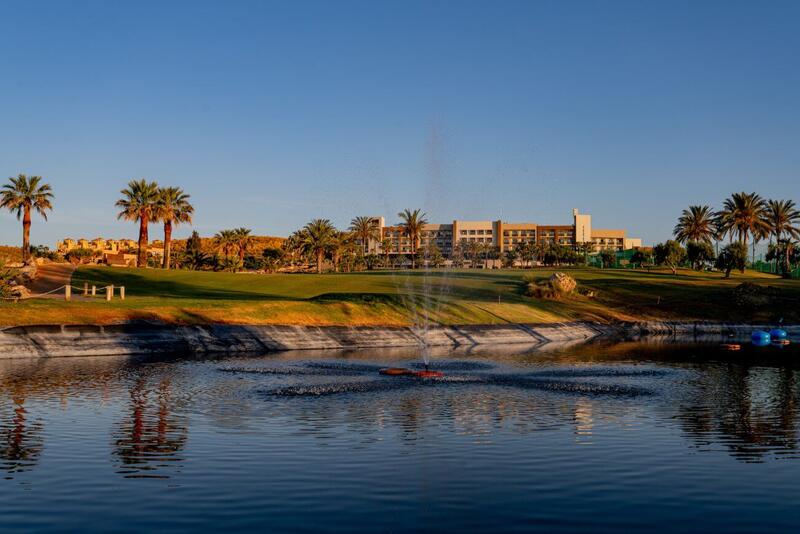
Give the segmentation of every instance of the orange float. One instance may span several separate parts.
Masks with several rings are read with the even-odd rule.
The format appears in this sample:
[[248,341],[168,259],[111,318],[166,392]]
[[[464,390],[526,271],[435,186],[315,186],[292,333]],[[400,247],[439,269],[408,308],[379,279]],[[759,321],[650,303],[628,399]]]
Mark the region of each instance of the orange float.
[[741,350],[741,345],[739,344],[722,344],[721,346],[724,350],[735,351]]
[[400,368],[393,367],[389,368],[379,369],[379,374],[390,376],[410,376],[415,374],[415,372],[409,369],[405,368]]

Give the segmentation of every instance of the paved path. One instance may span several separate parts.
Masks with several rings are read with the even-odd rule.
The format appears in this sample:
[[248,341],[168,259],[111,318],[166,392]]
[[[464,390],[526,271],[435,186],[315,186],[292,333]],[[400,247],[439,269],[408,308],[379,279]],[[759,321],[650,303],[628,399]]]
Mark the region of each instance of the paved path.
[[[35,295],[43,294],[70,283],[75,266],[68,264],[53,264],[39,265],[37,272],[37,278],[28,285],[28,289]],[[63,290],[54,294],[55,297],[61,296],[63,299]]]

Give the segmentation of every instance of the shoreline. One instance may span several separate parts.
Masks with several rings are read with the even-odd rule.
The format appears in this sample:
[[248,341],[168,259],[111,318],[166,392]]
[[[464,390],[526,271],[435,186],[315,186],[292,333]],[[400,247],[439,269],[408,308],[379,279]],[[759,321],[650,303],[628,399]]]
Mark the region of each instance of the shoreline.
[[[294,350],[442,347],[458,348],[499,345],[521,345],[557,348],[559,344],[587,343],[594,340],[633,341],[654,338],[682,341],[749,341],[750,332],[757,329],[770,329],[771,325],[757,324],[690,322],[633,322],[613,324],[579,321],[567,323],[437,326],[422,328],[407,327],[337,326],[316,327],[284,325],[237,325],[219,324],[180,326],[148,323],[134,323],[111,325],[55,325],[21,326],[0,328],[0,359],[152,354],[179,354],[266,353]],[[800,336],[800,324],[782,327],[792,336]]]

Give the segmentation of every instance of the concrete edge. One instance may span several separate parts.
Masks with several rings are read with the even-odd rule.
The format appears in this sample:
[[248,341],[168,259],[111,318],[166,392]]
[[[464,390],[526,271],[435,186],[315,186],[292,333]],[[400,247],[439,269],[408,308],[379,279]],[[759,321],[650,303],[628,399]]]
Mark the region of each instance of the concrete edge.
[[[410,327],[355,327],[335,326],[323,327],[280,325],[226,325],[220,324],[183,326],[143,323],[111,325],[43,325],[0,328],[0,359],[15,358],[150,354],[265,353],[285,350],[381,348],[398,347],[465,347],[522,344],[538,347],[603,339],[624,341],[656,338],[684,341],[746,340],[754,329],[770,329],[770,325],[691,322],[638,322],[609,324],[589,322],[569,323],[477,325]],[[800,336],[800,324],[783,327],[792,336]]]

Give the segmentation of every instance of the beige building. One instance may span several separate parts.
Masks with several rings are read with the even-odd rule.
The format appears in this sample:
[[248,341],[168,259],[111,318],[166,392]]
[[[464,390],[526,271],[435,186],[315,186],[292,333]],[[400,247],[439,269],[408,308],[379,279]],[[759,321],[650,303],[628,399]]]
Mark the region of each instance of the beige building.
[[[565,246],[576,247],[588,244],[594,253],[604,249],[622,250],[641,246],[641,239],[627,237],[625,230],[593,229],[591,215],[580,213],[578,209],[573,209],[573,224],[561,225],[542,225],[534,223],[511,223],[500,220],[492,221],[475,221],[455,220],[450,224],[427,224],[422,227],[418,248],[430,248],[433,244],[446,256],[451,256],[456,246],[466,246],[476,242],[482,245],[495,247],[501,252],[511,250],[527,242],[533,242],[538,244],[553,243]],[[401,226],[386,226],[384,217],[374,217],[373,220],[379,237],[368,244],[368,252],[378,254],[410,254],[412,250],[411,241],[403,234]],[[390,247],[385,251],[382,242]]]
[[[57,252],[64,255],[73,250],[80,249],[89,250],[96,253],[98,257],[102,258],[101,261],[110,265],[128,265],[135,264],[136,257],[135,253],[138,249],[138,242],[130,239],[113,240],[115,239],[105,239],[100,237],[90,240],[82,238],[77,240],[66,238],[57,243]],[[162,258],[164,253],[163,244],[159,241],[154,241],[148,248],[148,253]]]

